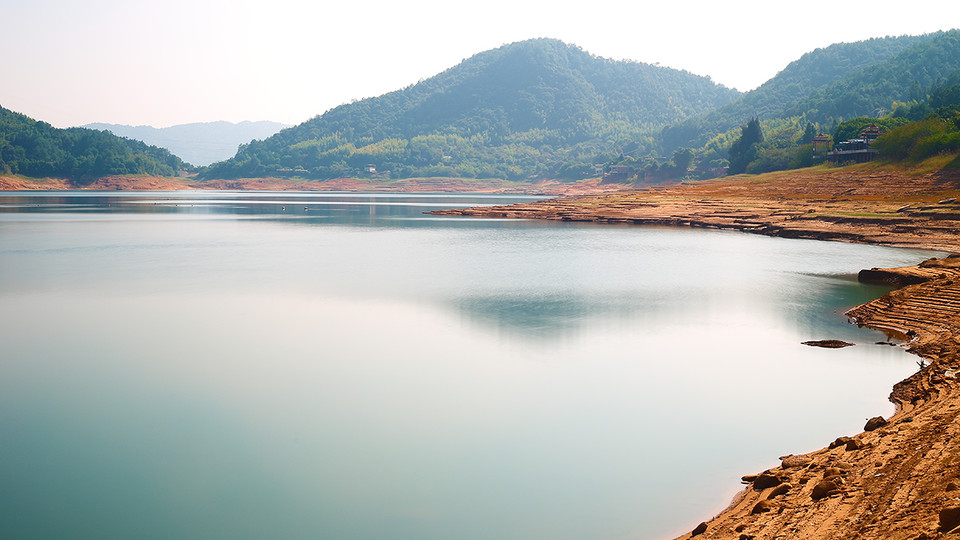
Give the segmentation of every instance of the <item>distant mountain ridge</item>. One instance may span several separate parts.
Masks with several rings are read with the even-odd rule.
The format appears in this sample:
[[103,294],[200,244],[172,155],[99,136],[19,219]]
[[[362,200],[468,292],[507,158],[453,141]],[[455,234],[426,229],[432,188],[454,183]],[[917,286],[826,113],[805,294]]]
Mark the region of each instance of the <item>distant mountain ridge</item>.
[[181,124],[164,128],[157,128],[145,125],[139,126],[99,123],[93,123],[81,126],[85,128],[109,131],[116,135],[142,141],[150,145],[165,148],[185,161],[196,166],[204,166],[233,157],[240,145],[256,139],[264,139],[275,134],[290,125],[267,121],[245,121],[237,123],[218,121],[213,122]]
[[667,124],[718,107],[738,97],[740,93],[688,72],[641,63],[603,59],[555,39],[535,39],[507,45],[476,55],[431,78],[401,90],[341,106],[266,139],[241,148],[234,158],[211,166],[202,174],[209,178],[273,175],[293,175],[321,178],[358,175],[366,171],[390,170],[393,177],[417,175],[495,177],[514,179],[556,175],[564,163],[577,162],[582,166],[617,155],[626,146]]

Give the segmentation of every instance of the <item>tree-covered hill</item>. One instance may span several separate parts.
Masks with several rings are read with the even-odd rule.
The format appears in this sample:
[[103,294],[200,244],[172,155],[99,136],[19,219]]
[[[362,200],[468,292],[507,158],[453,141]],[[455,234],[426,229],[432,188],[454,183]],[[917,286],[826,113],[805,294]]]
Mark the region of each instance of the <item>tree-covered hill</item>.
[[[802,116],[802,122],[814,122],[828,125],[873,111],[871,107],[890,107],[894,100],[902,100],[912,92],[920,92],[910,81],[916,73],[943,73],[943,65],[935,65],[937,55],[926,52],[951,50],[956,31],[945,34],[878,38],[852,43],[840,43],[810,52],[790,64],[770,80],[736,100],[717,109],[665,128],[662,133],[662,150],[667,153],[679,147],[700,147],[713,137],[731,130],[755,117],[767,121]],[[946,65],[960,65],[960,54],[956,54]],[[919,61],[915,66],[907,63],[907,57]],[[881,82],[886,91],[880,92],[881,77],[889,79]]]
[[145,174],[163,176],[175,176],[185,165],[181,159],[164,149],[146,145],[142,142],[118,137],[108,132],[81,128],[58,129],[44,122],[34,120],[24,115],[0,107],[0,173],[17,174],[33,177],[55,177],[68,178],[81,183],[105,176]]
[[202,175],[208,179],[268,175],[325,178],[359,175],[364,169],[389,170],[392,177],[431,175],[479,177],[524,178],[535,176],[561,176],[572,168],[586,168],[614,157],[629,147],[652,144],[654,135],[661,127],[726,104],[740,95],[705,78],[677,70],[634,62],[605,60],[557,40],[539,39],[511,44],[476,55],[443,73],[412,86],[381,96],[343,105],[302,124],[242,147],[234,158],[211,166]]

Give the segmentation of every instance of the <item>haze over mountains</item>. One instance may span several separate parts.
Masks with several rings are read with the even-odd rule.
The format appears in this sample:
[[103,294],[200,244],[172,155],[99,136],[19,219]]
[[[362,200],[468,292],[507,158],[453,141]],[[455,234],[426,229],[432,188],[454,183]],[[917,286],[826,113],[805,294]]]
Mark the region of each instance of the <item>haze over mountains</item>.
[[237,123],[219,121],[212,122],[183,124],[162,128],[99,123],[88,124],[81,127],[92,129],[109,131],[118,136],[142,141],[150,145],[165,148],[188,163],[197,166],[205,166],[215,162],[228,159],[235,155],[239,146],[256,139],[265,139],[289,125],[266,121],[245,121]]

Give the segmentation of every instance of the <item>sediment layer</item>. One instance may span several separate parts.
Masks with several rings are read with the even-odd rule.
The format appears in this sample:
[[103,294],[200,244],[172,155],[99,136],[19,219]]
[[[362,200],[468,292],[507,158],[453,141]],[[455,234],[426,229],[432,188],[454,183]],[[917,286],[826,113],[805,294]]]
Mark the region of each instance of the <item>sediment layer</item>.
[[626,224],[694,227],[736,230],[764,235],[924,248],[952,252],[960,248],[960,172],[946,174],[941,172],[912,176],[880,169],[861,168],[856,170],[833,169],[814,169],[788,175],[708,181],[602,195],[570,196],[527,204],[438,211],[434,214]]

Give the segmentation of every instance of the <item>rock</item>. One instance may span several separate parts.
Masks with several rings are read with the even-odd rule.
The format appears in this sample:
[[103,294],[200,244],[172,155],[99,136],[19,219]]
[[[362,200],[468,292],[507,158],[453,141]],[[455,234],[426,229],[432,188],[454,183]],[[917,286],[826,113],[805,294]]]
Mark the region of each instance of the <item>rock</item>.
[[863,447],[862,443],[861,443],[855,439],[851,439],[845,443],[845,451],[853,451],[862,449]]
[[810,457],[802,456],[789,455],[781,457],[781,466],[786,469],[787,468],[793,468],[800,467],[804,466],[808,464],[812,461]]
[[864,427],[864,431],[873,431],[887,425],[887,421],[881,416],[877,416],[869,419],[866,423]]
[[811,494],[811,498],[816,501],[820,500],[829,496],[839,493],[839,487],[833,480],[825,479],[815,485]]
[[954,491],[955,491],[960,488],[956,482],[951,482],[946,483],[945,491],[949,492]]
[[951,507],[947,507],[942,509],[939,514],[939,532],[948,532],[960,526],[960,506],[953,506]]
[[744,483],[750,483],[754,482],[759,475],[746,475],[742,476],[741,481]]
[[771,492],[767,497],[768,500],[787,493],[792,486],[788,483],[782,483],[774,488]]
[[741,532],[745,530],[747,526],[746,524],[738,524],[734,530],[736,532]]
[[768,472],[764,472],[756,477],[753,483],[754,489],[761,490],[779,485],[782,483],[782,479],[775,475]]
[[854,467],[855,466],[851,463],[843,461],[840,461],[835,464],[836,468],[843,470],[853,469]]
[[853,440],[849,437],[842,436],[837,438],[836,440],[829,445],[829,449],[833,449],[841,446],[845,446],[848,442]]
[[701,522],[691,533],[691,537],[700,535],[707,531],[707,525],[705,522]]
[[826,348],[841,348],[856,345],[853,343],[849,343],[844,341],[838,340],[818,340],[814,341],[806,341],[801,343],[805,345]]
[[739,536],[739,540],[754,540],[755,536],[746,534],[742,534]]
[[771,511],[773,507],[773,503],[767,500],[761,500],[752,508],[751,514],[754,515]]
[[824,479],[840,476],[842,474],[842,470],[838,467],[826,467],[823,474]]

